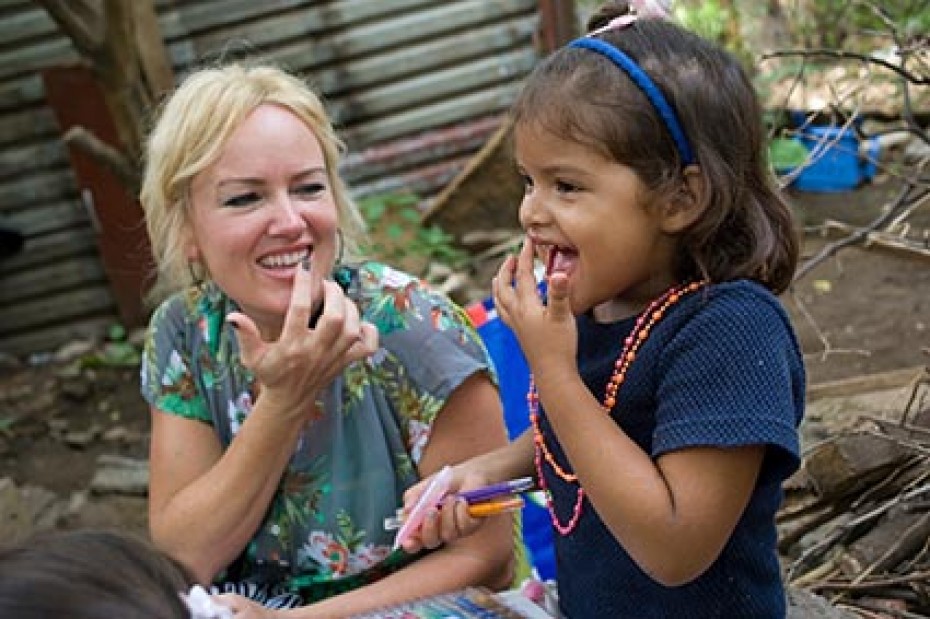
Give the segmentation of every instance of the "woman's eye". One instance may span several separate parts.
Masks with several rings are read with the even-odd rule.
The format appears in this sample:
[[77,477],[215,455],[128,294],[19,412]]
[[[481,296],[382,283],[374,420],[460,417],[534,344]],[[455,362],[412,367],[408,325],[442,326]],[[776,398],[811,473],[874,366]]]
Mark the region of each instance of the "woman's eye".
[[318,182],[308,183],[300,185],[295,189],[295,193],[302,196],[311,197],[316,196],[325,191],[325,184]]
[[247,193],[240,194],[227,198],[222,202],[223,206],[232,207],[239,207],[251,205],[259,201],[261,197],[257,192],[249,192]]

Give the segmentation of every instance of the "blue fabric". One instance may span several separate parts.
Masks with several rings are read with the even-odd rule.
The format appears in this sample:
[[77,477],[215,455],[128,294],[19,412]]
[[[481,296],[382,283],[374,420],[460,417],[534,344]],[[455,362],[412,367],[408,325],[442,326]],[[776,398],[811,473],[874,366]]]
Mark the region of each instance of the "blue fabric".
[[[526,398],[529,385],[529,369],[518,342],[511,329],[499,318],[493,315],[493,299],[488,299],[483,302],[486,311],[491,312],[493,316],[476,329],[484,342],[497,372],[508,434],[512,441],[530,426]],[[523,540],[529,552],[532,566],[542,580],[556,579],[555,559],[550,518],[545,506],[528,500],[522,511]]]
[[[759,479],[746,509],[719,558],[705,573],[687,585],[671,588],[660,585],[643,572],[613,537],[586,498],[578,527],[568,536],[555,535],[559,597],[563,612],[570,618],[608,617],[621,618],[785,617],[786,607],[776,546],[775,514],[782,501],[781,483],[800,463],[797,427],[803,415],[805,379],[801,354],[786,313],[772,294],[755,283],[740,281],[711,286],[683,299],[654,327],[627,374],[611,416],[653,459],[672,451],[698,446],[735,446],[761,444],[768,446]],[[623,340],[633,328],[635,318],[601,325],[584,316],[579,317],[579,369],[588,388],[601,399]],[[559,479],[548,466],[543,466],[560,521],[570,519],[577,488]],[[550,449],[564,468],[570,469],[542,410],[541,426]]]

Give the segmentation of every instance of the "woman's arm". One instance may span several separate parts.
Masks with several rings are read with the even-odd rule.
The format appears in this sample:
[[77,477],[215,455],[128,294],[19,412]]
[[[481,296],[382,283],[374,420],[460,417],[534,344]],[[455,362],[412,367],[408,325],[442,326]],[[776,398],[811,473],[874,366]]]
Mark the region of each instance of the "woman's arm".
[[356,307],[334,282],[324,282],[323,313],[314,330],[306,327],[311,312],[310,273],[300,268],[295,277],[291,301],[279,340],[272,342],[263,341],[254,322],[244,314],[235,313],[226,318],[238,329],[243,364],[253,371],[261,389],[253,408],[225,452],[211,427],[154,409],[150,462],[150,531],[155,544],[185,565],[203,584],[208,582],[241,552],[258,527],[268,507],[303,427],[314,419],[317,394],[349,364],[377,350],[378,334],[373,325],[362,323]]
[[224,455],[214,429],[209,425],[151,408],[152,430],[150,454],[149,515],[150,534],[156,545],[187,567],[201,583],[209,583],[215,574],[238,556],[261,522],[292,452],[303,421],[284,420],[259,401]]
[[[478,585],[498,589],[508,586],[513,578],[515,529],[512,513],[489,518],[475,534],[448,544],[378,582],[307,607],[287,612],[286,616],[306,618],[317,617],[344,617],[396,604],[402,601]],[[434,422],[430,438],[419,465],[421,476],[431,475],[447,464],[455,464],[506,445],[507,438],[499,396],[496,388],[485,373],[478,373],[463,382],[451,395]]]

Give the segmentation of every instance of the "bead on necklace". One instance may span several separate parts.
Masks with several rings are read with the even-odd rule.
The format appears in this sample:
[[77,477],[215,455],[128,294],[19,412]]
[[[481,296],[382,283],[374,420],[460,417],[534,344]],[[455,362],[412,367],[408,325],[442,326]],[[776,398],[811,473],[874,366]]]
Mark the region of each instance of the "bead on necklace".
[[[534,461],[540,487],[545,495],[547,507],[554,527],[563,537],[569,534],[577,527],[581,515],[584,496],[584,491],[575,474],[567,471],[561,467],[547,446],[539,424],[539,398],[534,379],[531,374],[527,400],[530,420],[533,428],[534,448]],[[651,330],[664,316],[667,310],[678,302],[685,296],[698,290],[709,283],[706,279],[671,288],[650,303],[638,317],[632,330],[624,341],[623,348],[614,365],[614,369],[605,389],[605,393],[601,406],[608,415],[616,403],[617,394],[626,377],[627,371],[636,357],[637,352],[649,336]],[[554,509],[551,492],[546,483],[543,473],[543,464],[544,460],[559,478],[569,483],[577,484],[576,498],[571,517],[565,525],[560,521]]]

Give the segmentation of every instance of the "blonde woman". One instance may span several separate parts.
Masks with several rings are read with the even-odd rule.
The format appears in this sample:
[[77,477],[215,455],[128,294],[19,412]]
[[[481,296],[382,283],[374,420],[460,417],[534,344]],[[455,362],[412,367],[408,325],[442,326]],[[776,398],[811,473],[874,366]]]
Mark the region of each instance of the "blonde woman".
[[509,516],[496,516],[480,534],[413,555],[392,548],[393,535],[382,524],[401,504],[404,490],[442,467],[499,447],[507,442],[502,410],[487,353],[460,308],[408,275],[376,262],[337,264],[341,252],[351,256],[363,227],[337,171],[341,145],[317,96],[298,78],[277,68],[232,65],[205,69],[190,75],[166,102],[150,136],[141,198],[158,270],[158,291],[169,294],[152,315],[142,369],[143,393],[152,410],[150,525],[153,542],[192,572],[199,581],[239,595],[223,597],[223,602],[245,616],[346,617],[413,598],[478,584],[500,589],[511,581],[514,531]]

